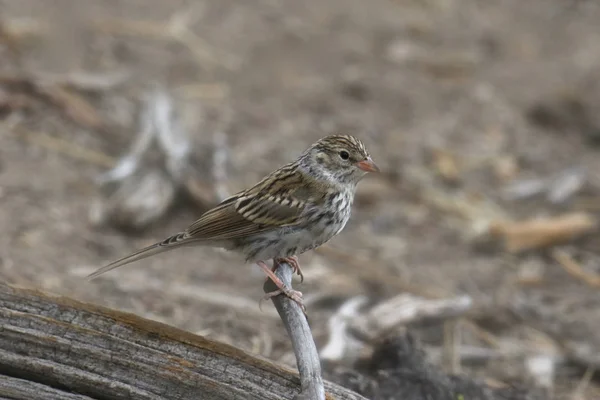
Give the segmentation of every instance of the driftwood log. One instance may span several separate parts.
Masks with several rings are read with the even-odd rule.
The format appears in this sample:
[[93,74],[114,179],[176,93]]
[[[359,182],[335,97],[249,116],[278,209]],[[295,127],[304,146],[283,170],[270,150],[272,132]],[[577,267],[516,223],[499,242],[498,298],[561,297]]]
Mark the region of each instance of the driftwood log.
[[[144,319],[135,315],[48,294],[39,291],[0,284],[0,399],[45,400],[135,399],[154,400],[162,399],[243,400],[251,399],[270,400],[293,399],[300,391],[300,380],[297,373],[228,345],[210,340],[164,324]],[[352,400],[365,399],[361,396],[334,384],[325,382],[327,399]]]

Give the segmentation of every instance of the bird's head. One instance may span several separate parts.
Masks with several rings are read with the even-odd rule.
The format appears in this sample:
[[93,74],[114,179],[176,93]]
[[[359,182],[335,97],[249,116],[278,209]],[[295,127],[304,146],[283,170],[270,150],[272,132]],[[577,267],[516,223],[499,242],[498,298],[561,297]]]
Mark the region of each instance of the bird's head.
[[379,169],[373,161],[361,140],[349,135],[331,135],[323,138],[314,143],[309,149],[307,149],[300,159],[301,165],[312,172],[317,179],[331,180],[337,183],[348,184],[356,184],[367,172],[379,172]]

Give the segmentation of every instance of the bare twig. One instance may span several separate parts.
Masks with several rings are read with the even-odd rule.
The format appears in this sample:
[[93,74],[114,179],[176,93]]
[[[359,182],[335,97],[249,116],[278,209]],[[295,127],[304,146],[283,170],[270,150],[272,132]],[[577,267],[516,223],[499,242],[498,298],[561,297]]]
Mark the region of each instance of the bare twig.
[[[301,390],[300,394],[296,396],[295,400],[325,400],[325,393],[323,382],[319,357],[306,316],[299,305],[284,295],[279,295],[271,298],[283,322],[290,337],[295,355],[300,376]],[[287,287],[291,288],[291,283],[293,275],[292,269],[288,264],[282,263],[275,273],[276,275]],[[265,294],[277,289],[271,280],[266,280],[264,287]]]
[[56,108],[72,121],[83,128],[98,131],[107,131],[108,127],[104,119],[97,111],[97,110],[86,98],[67,86],[55,83],[44,82],[44,79],[39,77],[32,73],[25,72],[18,75],[6,75],[0,76],[0,82],[10,87],[11,91],[26,95],[31,98],[40,99]]
[[96,108],[80,95],[73,91],[64,87],[57,85],[38,85],[37,90],[42,94],[46,96],[50,102],[57,106],[64,114],[76,123],[86,128],[96,130],[100,129],[104,127],[104,119],[97,113]]
[[553,257],[566,272],[577,279],[582,281],[591,287],[600,288],[600,276],[590,273],[586,272],[569,254],[562,250],[556,249],[551,252]]
[[361,347],[358,340],[349,335],[348,331],[348,327],[350,320],[358,316],[358,309],[367,302],[367,298],[363,296],[354,297],[343,303],[337,312],[331,316],[328,323],[329,335],[329,340],[325,346],[321,349],[321,360],[339,361],[340,359],[350,360],[358,353],[357,349]]
[[596,218],[592,215],[587,213],[570,213],[557,217],[531,220],[518,222],[506,221],[497,221],[492,224],[490,230],[493,235],[504,238],[507,251],[516,253],[528,250],[551,246],[569,241],[594,231],[598,226]]
[[472,299],[468,296],[462,296],[450,299],[438,299],[434,300],[422,298],[406,294],[402,294],[386,301],[372,308],[365,317],[353,321],[352,326],[353,330],[362,337],[370,341],[377,339],[396,327],[420,320],[433,318],[442,319],[454,318],[464,314],[472,307]]

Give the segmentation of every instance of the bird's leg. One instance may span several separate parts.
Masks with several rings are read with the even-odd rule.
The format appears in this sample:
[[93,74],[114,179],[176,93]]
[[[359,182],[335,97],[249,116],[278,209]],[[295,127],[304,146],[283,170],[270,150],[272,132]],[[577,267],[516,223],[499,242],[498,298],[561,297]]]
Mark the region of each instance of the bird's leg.
[[298,291],[286,287],[284,283],[276,276],[271,268],[263,261],[257,261],[256,263],[263,271],[267,276],[267,277],[271,279],[278,289],[272,292],[268,293],[262,298],[261,297],[261,302],[268,299],[280,294],[284,294],[299,305],[305,313],[305,307],[302,300],[302,293]]
[[292,268],[293,272],[298,274],[299,275],[301,279],[301,283],[303,282],[304,278],[304,276],[301,270],[297,256],[289,256],[291,257],[277,258],[273,259],[273,266],[272,271],[275,272],[280,265],[281,263],[285,263],[289,264]]

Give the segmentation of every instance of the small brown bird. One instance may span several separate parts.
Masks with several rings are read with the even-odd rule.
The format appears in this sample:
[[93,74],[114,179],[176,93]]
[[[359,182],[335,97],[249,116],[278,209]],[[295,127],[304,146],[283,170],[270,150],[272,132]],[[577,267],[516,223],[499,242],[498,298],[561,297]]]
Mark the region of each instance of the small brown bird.
[[[205,213],[184,231],[105,266],[90,274],[88,278],[93,278],[118,267],[167,251],[184,246],[203,245],[223,248],[243,254],[248,262],[256,262],[279,288],[272,295],[283,293],[302,306],[301,293],[287,288],[273,272],[283,262],[287,262],[303,278],[296,256],[321,245],[342,231],[349,219],[357,185],[366,172],[380,172],[362,142],[353,136],[331,135],[321,139],[308,148],[297,160],[284,166],[267,176],[253,187],[233,195]],[[269,268],[264,261],[273,258],[273,269]]]

